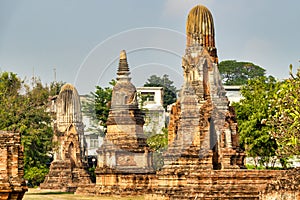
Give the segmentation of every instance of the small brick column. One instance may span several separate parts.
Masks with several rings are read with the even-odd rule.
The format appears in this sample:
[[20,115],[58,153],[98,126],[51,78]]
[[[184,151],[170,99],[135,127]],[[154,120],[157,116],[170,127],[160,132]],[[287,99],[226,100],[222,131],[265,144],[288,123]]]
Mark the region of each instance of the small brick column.
[[24,178],[23,180],[24,171],[23,167],[24,163],[23,158],[23,153],[20,142],[20,133],[15,133],[0,131],[0,200],[20,200],[23,198],[24,194],[27,190],[26,184]]

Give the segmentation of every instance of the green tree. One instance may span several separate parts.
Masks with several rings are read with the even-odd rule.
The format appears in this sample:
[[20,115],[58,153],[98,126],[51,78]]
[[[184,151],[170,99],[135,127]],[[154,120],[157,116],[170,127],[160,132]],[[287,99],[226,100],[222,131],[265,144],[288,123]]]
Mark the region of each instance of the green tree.
[[49,153],[52,147],[52,141],[53,131],[52,131],[50,114],[46,112],[49,93],[50,91],[48,87],[44,87],[39,80],[33,79],[33,82],[31,86],[27,85],[15,74],[11,72],[4,72],[0,74],[0,129],[18,132],[21,134],[21,142],[24,148],[24,166],[25,178],[28,179],[31,184],[39,184],[48,171],[46,164],[50,160]]
[[91,126],[90,131],[97,133],[99,133],[103,137],[105,134],[99,125],[105,128],[107,127],[106,122],[107,122],[110,106],[112,95],[112,87],[116,84],[116,80],[112,80],[109,84],[112,86],[103,88],[99,86],[96,86],[96,91],[91,93],[87,96],[87,100],[83,103],[83,110],[84,114],[90,118],[92,122]]
[[175,102],[177,97],[176,92],[177,94],[177,90],[176,88],[173,84],[173,81],[170,80],[168,75],[165,74],[161,77],[159,77],[155,75],[151,75],[150,77],[144,85],[146,87],[163,87],[164,90],[163,99],[164,100],[163,107],[166,109],[168,105],[169,105]]
[[150,148],[156,151],[164,151],[166,148],[168,144],[168,130],[167,128],[163,128],[162,130],[162,134],[155,134],[147,138],[147,142]]
[[[269,118],[269,123],[272,127],[272,135],[275,139],[278,145],[277,154],[280,157],[287,157],[295,155],[299,155],[300,151],[300,103],[299,99],[300,93],[300,72],[298,68],[298,73],[294,76],[291,72],[291,78],[286,80],[282,81],[279,87],[279,90],[275,93],[273,102],[271,104],[275,109],[274,113],[271,114]],[[292,66],[289,67],[292,69]]]
[[272,76],[268,77],[262,76],[249,80],[246,86],[242,87],[241,92],[243,98],[240,102],[232,104],[235,108],[237,114],[237,118],[239,126],[240,140],[242,146],[246,150],[247,155],[255,158],[259,158],[259,163],[268,167],[267,165],[275,154],[277,149],[277,144],[275,140],[270,133],[271,133],[272,127],[266,123],[270,114],[274,112],[274,107],[270,106],[270,103],[273,99],[275,93],[276,93],[279,83]]
[[21,94],[20,96],[20,91],[22,87],[22,81],[18,78],[16,74],[9,72],[4,72],[0,74],[0,102],[1,100],[0,109],[0,130],[9,130],[16,131],[18,127],[16,124],[18,123],[24,114],[22,109],[23,105],[23,100]]
[[55,82],[51,82],[49,88],[50,92],[49,90],[49,96],[53,96],[58,95],[61,89],[61,87],[67,82],[59,81],[60,82],[53,81]]
[[223,84],[228,85],[246,85],[248,80],[257,77],[264,76],[265,74],[265,69],[262,68],[252,63],[248,62],[238,62],[235,60],[226,60],[219,63],[219,71],[223,81]]
[[162,134],[158,134],[150,135],[151,136],[147,138],[147,144],[148,144],[150,148],[154,150],[153,158],[153,162],[154,168],[157,170],[164,166],[163,157],[163,152],[167,149],[168,143],[168,130],[167,128],[163,128],[162,130]]
[[46,167],[46,163],[49,162],[49,153],[52,149],[52,144],[53,130],[51,124],[52,120],[50,114],[46,112],[48,104],[48,99],[50,90],[46,86],[45,88],[39,80],[31,88],[26,86],[26,92],[24,96],[24,104],[23,111],[25,115],[19,123],[20,128],[19,130],[22,136],[22,142],[24,149],[25,172],[31,168],[36,167],[41,169]]

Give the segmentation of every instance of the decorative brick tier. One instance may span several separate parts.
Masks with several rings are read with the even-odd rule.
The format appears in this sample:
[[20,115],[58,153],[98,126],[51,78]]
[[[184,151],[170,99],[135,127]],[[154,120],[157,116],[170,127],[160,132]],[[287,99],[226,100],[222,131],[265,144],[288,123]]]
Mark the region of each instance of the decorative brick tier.
[[0,131],[0,200],[20,200],[23,198],[24,194],[27,190],[26,184],[23,178],[24,173],[23,168],[24,163],[23,160],[23,153],[20,142],[20,133],[15,133]]
[[194,167],[185,170],[179,169],[173,166],[170,166],[162,172],[158,172],[158,179],[156,191],[151,195],[147,195],[146,200],[150,200],[154,199],[159,200],[188,200],[201,199],[205,200],[220,199],[258,199],[262,199],[261,195],[266,188],[268,183],[269,183],[282,173],[282,171],[274,170],[200,170]]

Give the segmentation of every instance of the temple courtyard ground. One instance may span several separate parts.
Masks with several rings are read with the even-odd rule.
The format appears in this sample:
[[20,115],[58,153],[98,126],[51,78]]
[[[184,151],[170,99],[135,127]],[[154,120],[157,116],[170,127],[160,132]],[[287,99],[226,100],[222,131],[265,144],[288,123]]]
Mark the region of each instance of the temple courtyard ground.
[[29,188],[28,192],[26,192],[24,197],[23,200],[97,200],[95,199],[100,200],[144,200],[144,198],[143,196],[133,197],[103,197],[87,196],[77,195],[65,193],[58,192],[54,192],[42,191],[43,190]]

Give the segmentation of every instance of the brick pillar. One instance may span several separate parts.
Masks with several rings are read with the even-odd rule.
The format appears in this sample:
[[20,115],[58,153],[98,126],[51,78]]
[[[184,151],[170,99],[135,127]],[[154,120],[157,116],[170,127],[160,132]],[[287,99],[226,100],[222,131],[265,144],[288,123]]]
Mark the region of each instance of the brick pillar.
[[27,190],[26,184],[23,178],[24,173],[23,164],[23,154],[22,150],[20,146],[20,134],[8,132],[0,131],[0,200],[20,200],[23,198],[24,194]]

